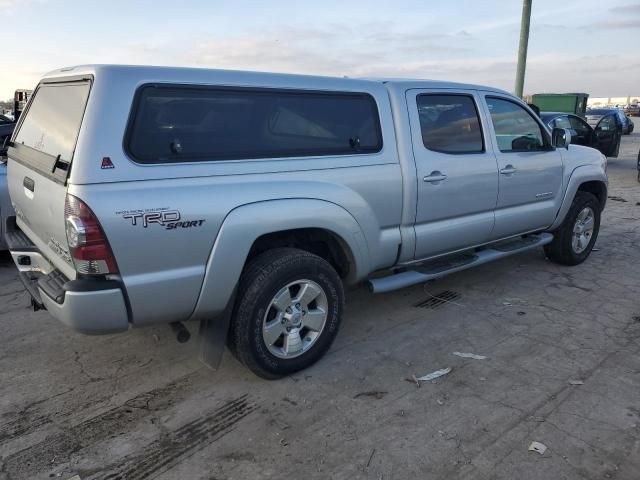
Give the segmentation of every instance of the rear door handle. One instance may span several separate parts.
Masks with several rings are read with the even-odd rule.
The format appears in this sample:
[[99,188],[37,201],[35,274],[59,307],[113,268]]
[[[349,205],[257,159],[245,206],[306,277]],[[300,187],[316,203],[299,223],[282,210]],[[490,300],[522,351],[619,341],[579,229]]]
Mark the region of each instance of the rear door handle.
[[425,182],[432,183],[443,181],[447,178],[447,175],[443,174],[439,171],[432,171],[430,175],[423,177],[423,181]]
[[24,177],[23,182],[23,186],[28,190],[32,192],[34,192],[35,187],[35,183],[34,180],[28,177]]
[[514,173],[518,170],[512,165],[507,165],[507,166],[500,170],[500,174],[507,175],[509,175]]

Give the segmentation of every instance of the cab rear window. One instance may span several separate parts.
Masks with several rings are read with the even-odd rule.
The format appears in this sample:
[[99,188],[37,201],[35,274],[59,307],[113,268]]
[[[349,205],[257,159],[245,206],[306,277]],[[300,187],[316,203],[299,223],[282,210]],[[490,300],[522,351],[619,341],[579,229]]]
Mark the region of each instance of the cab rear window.
[[71,162],[89,93],[91,83],[87,81],[68,83],[47,83],[40,85],[34,95],[14,140],[15,144],[27,146],[37,151],[51,156],[67,163]]
[[222,88],[182,86],[148,86],[142,88],[138,93],[125,144],[131,157],[139,163],[181,162],[359,154],[375,153],[382,149],[382,139],[378,111],[374,100],[369,94],[259,88]]

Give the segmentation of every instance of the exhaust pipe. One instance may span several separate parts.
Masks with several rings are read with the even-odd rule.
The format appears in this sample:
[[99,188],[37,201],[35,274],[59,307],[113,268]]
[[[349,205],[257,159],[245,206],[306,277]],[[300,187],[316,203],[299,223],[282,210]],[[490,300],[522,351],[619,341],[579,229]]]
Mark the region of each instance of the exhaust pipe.
[[176,340],[180,343],[185,343],[189,341],[190,337],[190,333],[182,322],[176,321],[169,324],[171,328],[176,336]]

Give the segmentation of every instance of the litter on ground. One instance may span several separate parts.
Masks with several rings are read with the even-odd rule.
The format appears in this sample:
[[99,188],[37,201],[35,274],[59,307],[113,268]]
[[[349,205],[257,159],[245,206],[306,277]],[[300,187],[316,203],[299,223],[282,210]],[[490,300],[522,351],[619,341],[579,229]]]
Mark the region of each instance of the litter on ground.
[[529,451],[533,451],[542,455],[546,452],[547,448],[547,446],[539,442],[535,441],[532,441],[528,449]]
[[487,359],[487,357],[482,355],[472,354],[474,353],[458,352],[457,351],[452,354],[463,358],[469,358],[477,360],[483,360]]
[[355,399],[363,397],[369,397],[377,399],[381,399],[389,392],[385,391],[367,391],[365,392],[361,392],[357,394],[353,397]]
[[569,383],[571,385],[582,385],[585,383],[581,380],[569,380],[568,384]]
[[447,368],[441,369],[421,377],[417,377],[416,380],[419,382],[425,382],[430,381],[445,375],[451,372],[452,368],[448,367]]

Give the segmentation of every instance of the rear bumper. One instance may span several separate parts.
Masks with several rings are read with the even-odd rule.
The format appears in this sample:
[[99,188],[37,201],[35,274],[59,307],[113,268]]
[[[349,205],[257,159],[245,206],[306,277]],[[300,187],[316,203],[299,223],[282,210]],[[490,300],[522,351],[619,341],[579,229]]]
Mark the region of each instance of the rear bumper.
[[84,282],[93,283],[95,281],[85,280],[76,280],[63,285],[65,292],[61,304],[40,288],[42,302],[44,306],[53,317],[77,331],[87,334],[102,334],[122,332],[129,329],[128,315],[123,293],[120,288],[99,287],[92,285],[93,289],[87,291],[70,289],[69,284],[77,283],[76,287],[84,288]]
[[122,286],[117,280],[86,278],[70,280],[59,271],[52,268],[49,263],[14,223],[9,222],[5,238],[14,261],[19,271],[19,277],[32,298],[34,306],[46,309],[53,317],[77,331],[87,334],[104,334],[122,332],[129,329],[129,316]]

